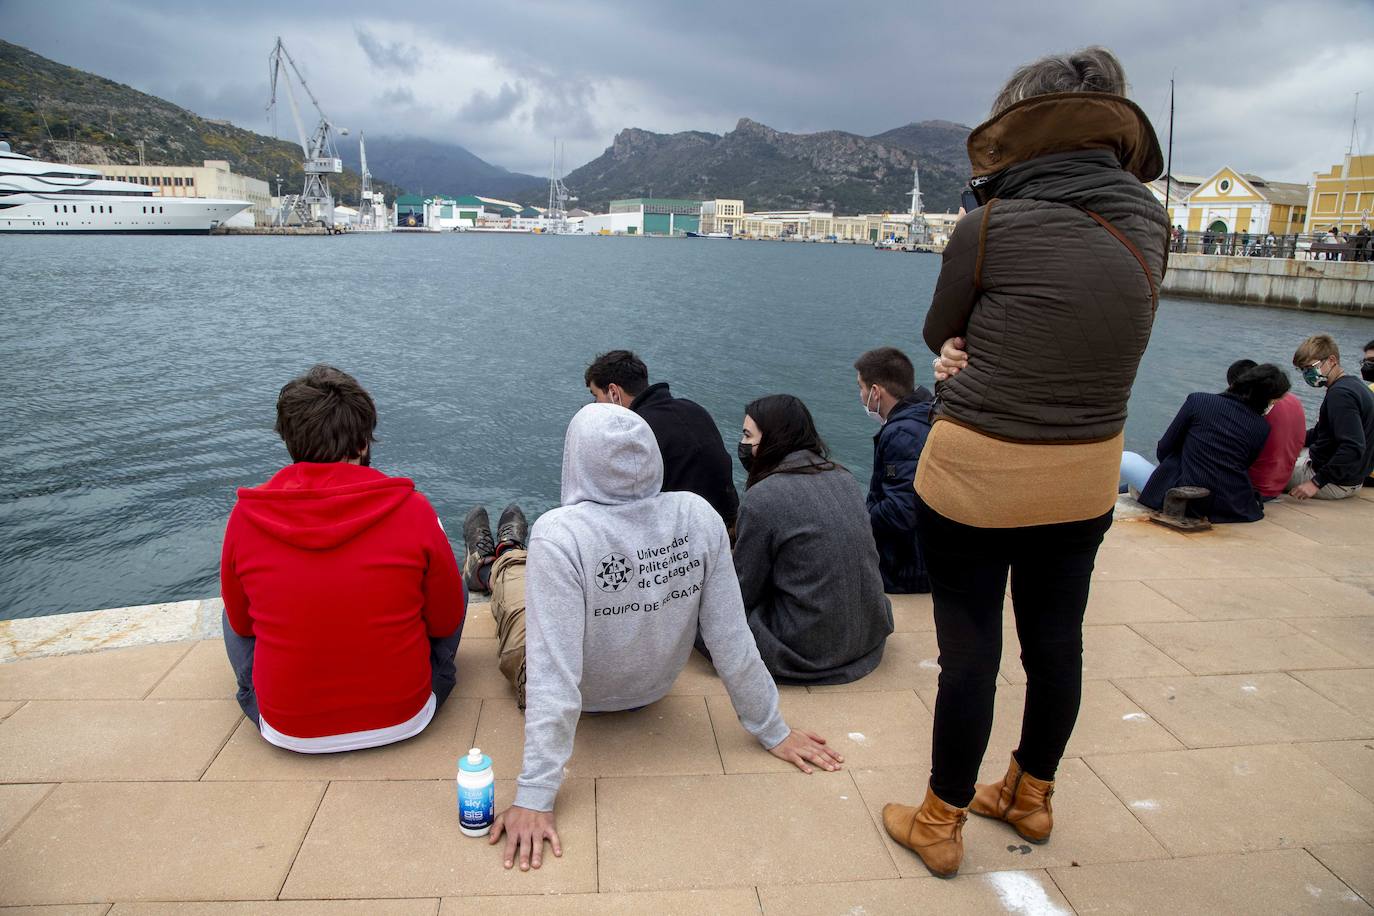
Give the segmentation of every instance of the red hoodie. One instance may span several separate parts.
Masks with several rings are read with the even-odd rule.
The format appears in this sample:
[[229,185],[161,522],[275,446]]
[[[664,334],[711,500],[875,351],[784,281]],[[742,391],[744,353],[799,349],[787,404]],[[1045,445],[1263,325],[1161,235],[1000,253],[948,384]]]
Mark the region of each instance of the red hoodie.
[[408,478],[390,478],[375,469],[344,463],[299,463],[286,467],[260,488],[241,488],[225,534],[221,567],[221,588],[229,623],[238,635],[256,637],[253,680],[261,715],[277,731],[293,737],[312,738],[394,726],[411,718],[427,703],[431,691],[430,638],[450,637],[464,620],[465,606],[460,571],[434,509]]

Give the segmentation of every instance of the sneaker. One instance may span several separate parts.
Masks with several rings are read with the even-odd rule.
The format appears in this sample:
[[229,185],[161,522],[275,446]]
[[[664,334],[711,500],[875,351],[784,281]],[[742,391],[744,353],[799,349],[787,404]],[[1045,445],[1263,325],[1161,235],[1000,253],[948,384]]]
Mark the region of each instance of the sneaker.
[[515,503],[511,503],[503,511],[499,519],[496,538],[498,551],[511,547],[524,548],[528,540],[528,524],[525,516],[520,508]]
[[464,520],[463,531],[466,552],[463,565],[463,578],[470,592],[489,592],[489,585],[481,574],[495,560],[496,548],[490,527],[489,516],[485,509],[479,506],[470,510]]

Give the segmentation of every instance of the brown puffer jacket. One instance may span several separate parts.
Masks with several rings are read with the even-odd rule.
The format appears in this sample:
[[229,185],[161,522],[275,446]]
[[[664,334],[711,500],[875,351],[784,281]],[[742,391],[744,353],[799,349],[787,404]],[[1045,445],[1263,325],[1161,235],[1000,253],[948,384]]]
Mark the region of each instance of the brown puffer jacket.
[[948,337],[965,337],[969,356],[968,368],[937,386],[937,415],[1001,440],[1036,443],[1100,441],[1114,437],[1124,427],[1128,397],[1150,335],[1165,267],[1169,224],[1165,211],[1142,182],[1157,177],[1163,167],[1159,144],[1144,112],[1125,98],[1097,93],[1062,93],[1023,100],[976,129],[967,141],[975,178],[986,178],[981,192],[989,202],[960,220],[944,253],[938,284],[924,327],[924,340],[935,354]]

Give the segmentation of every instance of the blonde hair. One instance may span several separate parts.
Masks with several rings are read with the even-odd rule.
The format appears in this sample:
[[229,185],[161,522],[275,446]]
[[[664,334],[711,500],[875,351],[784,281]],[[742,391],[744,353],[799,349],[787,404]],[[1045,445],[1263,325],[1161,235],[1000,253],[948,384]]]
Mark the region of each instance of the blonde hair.
[[1064,92],[1099,92],[1124,96],[1128,90],[1124,69],[1114,54],[1101,46],[1092,46],[1067,54],[1051,55],[1022,66],[1015,71],[994,100],[990,116],[995,116],[1019,101],[1036,96]]
[[1310,337],[1303,341],[1296,350],[1293,357],[1293,364],[1296,368],[1304,369],[1315,362],[1324,361],[1328,358],[1334,358],[1338,363],[1340,358],[1338,346],[1334,338],[1326,334],[1319,334]]

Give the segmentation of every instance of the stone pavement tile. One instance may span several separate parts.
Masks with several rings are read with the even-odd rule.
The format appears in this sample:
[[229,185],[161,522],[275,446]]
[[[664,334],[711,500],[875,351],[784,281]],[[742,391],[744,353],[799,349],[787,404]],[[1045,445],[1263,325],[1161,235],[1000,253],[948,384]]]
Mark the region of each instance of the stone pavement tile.
[[[1318,668],[1349,668],[1352,662],[1348,657],[1299,632],[1286,620],[1254,620],[1142,623],[1131,626],[1134,630],[1195,674],[1221,674]],[[1167,672],[1149,674],[1121,671],[1117,677],[1154,676]]]
[[1326,617],[1367,616],[1374,615],[1374,580],[1355,577],[1342,579],[1322,577],[1291,580],[1291,585],[1309,595],[1317,611],[1301,616]]
[[0,725],[0,782],[166,780],[197,780],[216,755],[243,714],[231,700],[138,701],[134,700],[90,700],[86,701],[32,701]]
[[1289,744],[1205,749],[1088,758],[1089,765],[1176,857],[1301,846],[1319,843],[1365,842],[1374,839],[1374,804],[1333,774],[1312,764],[1311,758]]
[[[1083,627],[1084,657],[1084,680],[1123,677],[1181,676],[1188,673],[1179,664],[1128,627],[1120,625],[1088,626]],[[1001,674],[1009,683],[1024,684],[1026,679],[1014,633],[1005,634]],[[1181,623],[1168,625],[1189,626],[1194,624]]]
[[1296,744],[1299,749],[1315,759],[1325,767],[1368,798],[1374,801],[1374,740],[1328,741]]
[[1226,546],[1250,544],[1260,545],[1300,555],[1306,552],[1321,549],[1318,542],[1276,522],[1274,514],[1277,510],[1271,506],[1266,509],[1266,518],[1252,523],[1218,524],[1209,531],[1184,536],[1190,543],[1200,546]]
[[1278,549],[1249,542],[1213,545],[1193,544],[1178,547],[1158,548],[1157,552],[1168,562],[1174,563],[1179,570],[1179,574],[1160,578],[1242,578],[1311,577],[1319,572],[1306,560],[1307,554]]
[[1312,913],[1369,912],[1358,896],[1303,850],[1293,849],[1147,862],[1050,869],[1051,876],[1079,914],[1139,914],[1143,916],[1165,913],[1180,916],[1212,916],[1219,913]]
[[[639,711],[583,716],[578,723],[573,755],[567,765],[568,776],[581,777],[722,773],[722,766],[704,696],[669,696]],[[516,777],[522,765],[525,717],[512,703],[485,701],[474,742],[491,756],[498,775]]]
[[24,705],[24,701],[4,701],[0,703],[0,722],[7,718],[14,712]]
[[[1339,594],[1342,599],[1335,602],[1344,607],[1359,607],[1353,596],[1361,591],[1347,585],[1344,589],[1323,589],[1314,583],[1342,584],[1329,579],[1182,579],[1178,580],[1150,580],[1146,583],[1151,589],[1185,609],[1198,620],[1216,620],[1345,616],[1330,610],[1332,601]],[[1371,600],[1369,613],[1374,613],[1374,600]],[[1320,598],[1313,592],[1325,591]]]
[[234,699],[238,687],[227,657],[223,640],[200,640],[192,648],[148,695],[148,699],[192,699],[196,698],[215,699],[223,698]]
[[1162,555],[1159,547],[1134,544],[1124,545],[1104,545],[1097,554],[1093,577],[1095,581],[1104,580],[1146,580],[1158,578],[1189,578],[1188,571],[1180,569],[1176,560]]
[[[1080,712],[1064,756],[1080,757],[1092,754],[1111,754],[1144,751],[1180,749],[1184,746],[1109,681],[1084,681]],[[992,735],[978,777],[985,782],[999,780],[1005,772],[1010,753],[1018,746],[1025,701],[1026,685],[1002,685],[997,688]],[[931,710],[935,709],[936,689],[920,691],[921,698]]]
[[752,886],[695,890],[532,896],[445,898],[439,916],[583,916],[645,916],[717,916],[757,916],[759,909],[757,896]]
[[1369,903],[1374,904],[1374,844],[1311,846],[1308,851],[1339,878],[1364,898]]
[[456,658],[457,672],[457,681],[451,696],[488,699],[504,699],[514,705],[515,693],[498,668],[498,640],[494,638],[465,638],[461,640]]
[[472,745],[482,701],[451,696],[437,712],[429,725],[419,735],[399,743],[346,753],[324,754],[300,754],[278,748],[263,740],[257,728],[241,715],[238,728],[202,778],[206,780],[250,780],[451,779],[456,778],[458,758]]
[[[845,758],[845,768],[903,766],[929,763],[932,717],[913,690],[884,692],[791,694],[781,697],[780,710],[789,725],[820,735]],[[728,697],[709,697],[708,702],[721,757],[727,773],[795,771],[794,766],[771,755],[740,724]]]
[[[965,855],[959,874],[969,875],[981,872],[1045,868],[1052,865],[1093,862],[1128,861],[1164,857],[1169,854],[1080,759],[1065,759],[1058,770],[1054,800],[1054,831],[1052,840],[1043,846],[1026,843],[1006,824],[971,814],[963,832]],[[881,811],[885,803],[919,804],[925,793],[929,769],[925,767],[857,770],[852,773],[875,825],[903,877],[924,877],[930,874],[915,854],[892,841],[882,826]],[[985,772],[995,773],[989,779],[999,779],[1006,772],[1006,757],[990,768],[985,758]]]
[[[584,893],[597,890],[596,803],[591,779],[566,780],[558,799],[557,824],[564,855],[556,859],[546,845],[543,868],[525,873],[502,868],[501,848],[489,846],[487,838],[469,838],[459,831],[454,780],[437,781],[341,782],[331,784],[279,897],[312,899],[505,894]],[[514,797],[514,779],[496,780],[496,811],[506,808]]]
[[1118,679],[1114,682],[1145,710],[1189,747],[1200,747],[1365,737],[1374,738],[1374,721],[1356,717],[1284,672],[1156,679]]
[[854,916],[907,916],[914,913],[937,913],[943,916],[977,916],[997,912],[1032,914],[1036,916],[1067,916],[1072,913],[1064,898],[1046,873],[1034,871],[985,873],[946,881],[931,878],[924,880],[898,879],[791,886],[763,886],[758,889],[765,916],[790,916],[804,913],[819,916]]
[[1187,536],[1171,528],[1151,522],[1148,518],[1143,517],[1138,519],[1115,521],[1104,539],[1104,545],[1112,547],[1121,546],[1180,546],[1187,543]]
[[19,824],[27,814],[43,800],[53,787],[47,784],[21,784],[17,785],[0,785],[0,841]]
[[1356,546],[1369,543],[1370,512],[1311,513],[1295,511],[1281,505],[1266,510],[1266,519],[1272,523],[1318,544],[1329,546]]
[[0,846],[0,905],[126,900],[255,900],[275,897],[326,787],[320,783],[68,783],[59,786]]
[[1356,715],[1374,721],[1374,667],[1357,669],[1296,671],[1292,675],[1319,693]]
[[1147,621],[1184,621],[1196,619],[1193,615],[1142,582],[1131,580],[1104,580],[1093,583],[1084,621],[1086,625],[1124,624]]
[[0,916],[104,916],[110,911],[111,903],[97,903],[95,904],[85,904],[38,906],[0,907]]
[[1290,621],[1293,626],[1327,646],[1347,656],[1356,664],[1374,665],[1374,617],[1364,617],[1326,618],[1314,618]]
[[849,684],[812,687],[806,688],[813,693],[905,690],[935,686],[939,676],[938,651],[935,632],[895,632],[887,638],[882,660],[877,668],[865,677]]
[[34,659],[0,664],[0,700],[43,699],[138,699],[146,695],[159,681],[191,648],[190,643],[171,643]]
[[474,596],[468,605],[464,620],[463,639],[474,638],[497,638],[497,630],[489,599],[485,596]]
[[670,695],[726,695],[727,691],[711,663],[700,652],[692,651],[689,655],[686,665],[669,692]]
[[1320,551],[1312,554],[1308,559],[1312,567],[1323,573],[1340,577],[1363,577],[1374,576],[1374,555],[1365,543],[1358,546],[1349,546],[1327,547]]
[[115,905],[109,916],[336,916],[434,916],[438,912],[440,900],[432,898],[392,900],[339,900],[172,903],[120,903]]
[[894,632],[928,632],[934,630],[933,609],[933,600],[931,594],[893,594],[887,596],[891,600],[894,622]]
[[597,834],[600,889],[604,891],[660,890],[699,887],[838,881],[896,877],[896,871],[847,772],[804,775],[799,773],[603,779],[597,781]]

